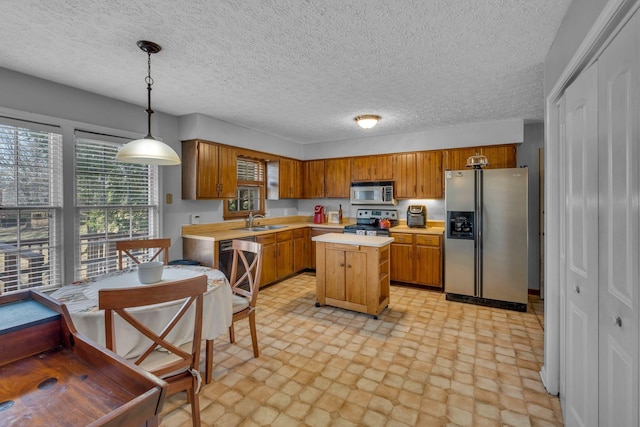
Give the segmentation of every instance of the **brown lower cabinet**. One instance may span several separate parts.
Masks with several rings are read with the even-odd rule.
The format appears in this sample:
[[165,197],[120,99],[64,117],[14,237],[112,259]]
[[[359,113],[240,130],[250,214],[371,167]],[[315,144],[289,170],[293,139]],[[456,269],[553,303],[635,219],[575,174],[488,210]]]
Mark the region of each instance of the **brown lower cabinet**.
[[293,230],[293,268],[294,272],[299,272],[305,269],[308,264],[310,253],[308,241],[309,241],[309,228],[301,228]]
[[256,242],[263,244],[262,255],[262,271],[260,280],[262,285],[270,283],[276,280],[276,264],[277,260],[276,255],[276,234],[269,234],[256,236]]
[[392,233],[389,235],[395,239],[391,246],[391,280],[393,281],[442,288],[443,286],[443,265],[442,236],[434,234]]
[[263,244],[263,254],[261,283],[265,285],[290,275],[294,272],[294,241],[293,236],[294,230],[289,230],[276,233],[256,236],[256,242]]

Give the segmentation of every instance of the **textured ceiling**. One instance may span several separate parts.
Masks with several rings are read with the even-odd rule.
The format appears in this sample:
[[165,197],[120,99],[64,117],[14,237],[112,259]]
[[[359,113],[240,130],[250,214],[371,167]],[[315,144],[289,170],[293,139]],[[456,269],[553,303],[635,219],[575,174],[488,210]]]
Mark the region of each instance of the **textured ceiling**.
[[[200,113],[302,144],[417,131],[462,123],[517,118],[543,120],[543,61],[571,0],[247,0],[1,0],[0,66],[63,84],[144,106],[146,102],[146,54],[139,50],[135,42],[143,38],[160,44],[164,50],[152,57],[153,109],[178,116]],[[378,114],[384,118],[375,128],[365,131],[355,125],[352,118],[360,114]]]

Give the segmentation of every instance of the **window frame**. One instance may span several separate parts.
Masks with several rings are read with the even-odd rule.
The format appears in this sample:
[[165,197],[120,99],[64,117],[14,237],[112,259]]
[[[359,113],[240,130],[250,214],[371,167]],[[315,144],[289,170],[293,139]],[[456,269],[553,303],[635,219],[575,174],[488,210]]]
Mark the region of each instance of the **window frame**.
[[[114,159],[118,148],[128,141],[121,138],[81,131],[76,131],[73,150],[74,184],[73,190],[74,202],[73,220],[74,224],[74,280],[84,280],[118,270],[117,255],[115,241],[145,238],[159,238],[160,221],[159,174],[158,166],[120,163]],[[139,182],[132,176],[138,174],[142,174],[142,184],[133,187],[139,191],[134,196],[147,187],[147,203],[109,203],[105,195],[101,203],[88,203],[79,196],[79,182],[83,176],[90,180],[92,176],[109,177],[116,183],[120,178],[125,183],[121,186],[105,184],[101,189],[105,194],[109,191],[124,189],[127,195],[132,192],[130,187],[125,184]],[[96,159],[102,167],[99,173],[85,171],[97,169],[86,165],[79,167],[79,142],[86,145],[85,150],[95,150],[107,153],[101,158]],[[102,217],[104,222],[101,229],[95,233],[83,233],[85,213],[93,211],[94,218]],[[146,214],[146,231],[136,234],[131,227],[136,216],[144,218]],[[111,228],[120,222],[128,220],[130,227],[115,231]],[[104,170],[112,170],[112,175],[105,175]],[[123,259],[126,268],[130,267],[128,260]],[[94,239],[87,239],[92,234]],[[97,222],[94,227],[100,227]],[[92,257],[92,253],[97,255]]]
[[[266,185],[266,162],[263,160],[241,156],[237,156],[236,165],[237,182],[236,187],[236,198],[227,198],[223,200],[224,211],[223,216],[223,220],[232,219],[247,218],[251,213],[265,215]],[[229,209],[229,203],[234,199],[240,206],[240,191],[247,187],[258,188],[259,194],[259,209],[243,210],[234,211]],[[240,168],[238,166],[240,162],[249,162],[257,164],[259,169],[258,174],[262,174],[262,180],[247,180],[245,176],[241,176]]]
[[[0,145],[0,160],[5,168],[11,169],[13,173],[5,175],[9,198],[4,194],[0,201],[0,213],[6,227],[15,222],[14,240],[1,241],[0,253],[3,267],[0,290],[0,295],[16,293],[28,289],[48,290],[63,286],[62,270],[63,242],[62,233],[63,211],[63,161],[64,139],[62,129],[58,126],[0,116],[0,124],[7,135],[13,133],[13,137],[0,138],[0,142],[12,140],[11,144]],[[25,191],[23,183],[30,178],[42,191]],[[33,234],[40,237],[31,242],[23,237],[27,234]],[[8,229],[6,233],[0,232],[0,240],[13,233]],[[22,145],[30,142],[36,144],[30,147],[33,152],[28,151],[29,147]],[[28,134],[38,134],[35,137]],[[46,156],[39,155],[46,152]]]

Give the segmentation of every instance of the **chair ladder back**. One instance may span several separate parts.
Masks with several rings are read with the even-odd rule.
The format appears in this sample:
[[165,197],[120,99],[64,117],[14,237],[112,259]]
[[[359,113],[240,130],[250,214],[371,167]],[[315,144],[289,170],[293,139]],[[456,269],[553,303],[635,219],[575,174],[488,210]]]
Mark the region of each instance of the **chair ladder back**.
[[[203,295],[207,288],[207,277],[203,275],[188,279],[156,285],[122,289],[105,289],[99,291],[99,308],[105,310],[105,320],[106,344],[107,348],[115,352],[116,348],[114,313],[118,314],[121,319],[152,341],[144,352],[133,361],[137,365],[141,365],[159,346],[180,359],[149,372],[160,377],[169,373],[184,369],[197,368],[199,364],[199,351],[202,334]],[[185,299],[178,311],[159,333],[153,331],[132,315],[128,309],[172,301]],[[184,317],[192,306],[195,306],[194,329],[191,353],[189,353],[165,339]]]
[[[254,242],[239,240],[233,240],[233,247],[234,250],[231,276],[232,291],[237,294],[249,298],[252,306],[254,305],[260,285],[260,281],[262,260],[262,244]],[[238,267],[242,262],[245,272],[237,279]],[[250,264],[247,258],[247,253],[251,253],[255,256]],[[248,282],[249,290],[242,288],[241,285]]]
[[116,249],[118,253],[118,269],[122,271],[123,265],[123,254],[127,255],[132,260],[137,264],[140,264],[141,262],[132,251],[138,249],[158,249],[148,260],[148,262],[154,261],[163,253],[163,261],[166,266],[169,261],[169,249],[171,245],[171,239],[167,238],[161,238],[159,239],[142,239],[118,241],[116,243]]

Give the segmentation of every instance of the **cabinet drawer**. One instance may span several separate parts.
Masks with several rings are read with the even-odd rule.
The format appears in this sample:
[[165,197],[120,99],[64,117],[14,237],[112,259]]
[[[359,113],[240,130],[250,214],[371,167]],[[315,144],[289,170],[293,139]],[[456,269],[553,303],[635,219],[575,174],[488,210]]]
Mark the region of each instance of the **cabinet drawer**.
[[280,232],[276,234],[277,241],[280,242],[290,240],[292,240],[293,236],[293,231],[291,230],[286,231]]
[[269,234],[256,236],[256,242],[264,245],[275,244],[276,240],[276,236],[275,233],[273,234]]
[[360,251],[361,246],[359,245],[348,244],[338,243],[327,243],[326,246],[327,250],[331,250],[352,251]]
[[441,237],[438,235],[417,235],[416,238],[416,244],[419,245],[436,246],[440,246],[440,241]]
[[304,238],[304,234],[305,230],[304,228],[301,228],[293,230],[293,237],[296,238]]
[[412,234],[392,233],[389,235],[395,239],[392,243],[396,243],[411,244],[413,243],[413,236]]

